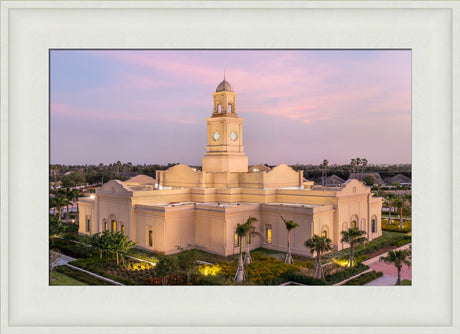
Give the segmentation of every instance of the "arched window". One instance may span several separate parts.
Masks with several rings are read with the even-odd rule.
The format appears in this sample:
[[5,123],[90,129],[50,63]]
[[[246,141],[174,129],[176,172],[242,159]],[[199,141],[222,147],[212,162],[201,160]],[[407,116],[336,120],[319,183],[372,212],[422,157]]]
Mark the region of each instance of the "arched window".
[[248,234],[246,237],[246,242],[247,244],[251,244],[251,236]]
[[233,107],[231,103],[230,105],[229,103],[228,108],[229,113],[232,113],[233,111]]
[[124,225],[121,225],[121,231],[124,235],[125,234],[125,230]]
[[327,232],[325,229],[323,232],[322,230],[321,237],[326,237],[327,238],[328,237]]
[[220,113],[222,112],[222,109],[221,104],[218,104],[217,108],[217,112]]
[[356,228],[357,227],[357,223],[354,219],[351,223],[351,228]]
[[376,216],[373,216],[371,220],[371,231],[372,233],[376,233],[377,229],[376,220],[377,222]]
[[234,236],[234,247],[239,247],[240,245],[239,241],[239,237],[237,233],[235,231]]
[[112,231],[115,232],[117,231],[117,222],[116,220],[112,220]]
[[108,229],[108,224],[106,220],[103,221],[104,227],[104,231],[107,231]]

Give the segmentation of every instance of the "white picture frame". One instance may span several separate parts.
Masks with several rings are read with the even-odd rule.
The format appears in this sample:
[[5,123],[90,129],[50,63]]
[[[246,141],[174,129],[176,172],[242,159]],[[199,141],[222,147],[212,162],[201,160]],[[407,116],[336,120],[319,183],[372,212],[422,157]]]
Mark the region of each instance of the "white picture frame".
[[[98,1],[2,1],[1,6],[1,227],[1,333],[233,333],[237,332],[252,333],[457,333],[459,329],[459,235],[459,170],[460,10],[460,2],[373,1]],[[411,49],[413,54],[412,119],[413,157],[413,285],[409,287],[56,287],[48,287],[48,189],[49,141],[48,50],[60,48],[258,48]]]

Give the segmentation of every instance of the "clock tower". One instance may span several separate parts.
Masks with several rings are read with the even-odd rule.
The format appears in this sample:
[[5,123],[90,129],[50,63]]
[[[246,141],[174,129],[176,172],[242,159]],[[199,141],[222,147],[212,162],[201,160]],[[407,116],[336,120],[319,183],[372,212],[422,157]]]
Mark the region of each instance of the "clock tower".
[[204,172],[248,172],[248,158],[244,152],[242,131],[243,123],[243,119],[238,117],[236,106],[236,94],[230,84],[226,81],[224,75],[224,80],[219,84],[213,96],[213,112],[211,118],[207,118],[207,150],[205,155],[202,160],[202,167]]

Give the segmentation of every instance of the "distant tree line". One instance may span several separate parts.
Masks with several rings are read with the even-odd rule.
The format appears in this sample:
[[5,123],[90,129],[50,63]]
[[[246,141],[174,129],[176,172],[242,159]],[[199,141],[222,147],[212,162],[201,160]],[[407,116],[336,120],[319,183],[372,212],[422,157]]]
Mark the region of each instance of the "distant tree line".
[[[54,164],[50,165],[50,182],[62,181],[62,186],[72,188],[79,185],[88,184],[98,184],[105,183],[113,179],[124,181],[135,175],[141,174],[150,176],[155,178],[157,170],[165,170],[178,164],[176,163],[168,163],[167,165],[153,164],[142,164],[134,165],[130,162],[124,163],[119,161],[106,165],[101,163],[97,165],[66,165]],[[355,158],[350,160],[350,164],[331,164],[325,159],[322,164],[315,165],[311,164],[295,164],[290,166],[297,171],[303,170],[304,178],[318,182],[323,182],[324,177],[335,175],[347,180],[352,172],[366,173],[379,173],[383,179],[399,174],[401,174],[411,178],[411,164],[377,165],[369,164],[366,158]],[[276,167],[274,165],[263,164],[271,168]]]

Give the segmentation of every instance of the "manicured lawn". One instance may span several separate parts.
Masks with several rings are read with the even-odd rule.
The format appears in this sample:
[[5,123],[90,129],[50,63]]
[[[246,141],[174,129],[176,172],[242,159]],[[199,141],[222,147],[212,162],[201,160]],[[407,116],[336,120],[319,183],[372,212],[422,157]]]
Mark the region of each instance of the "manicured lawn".
[[52,278],[57,280],[51,282],[50,285],[53,286],[81,286],[88,285],[61,273],[53,271],[52,276]]

